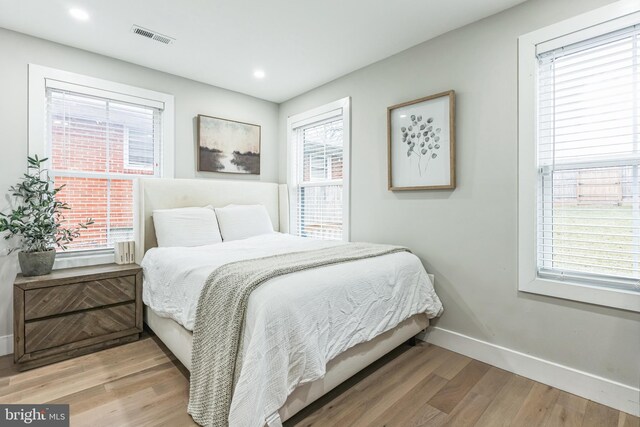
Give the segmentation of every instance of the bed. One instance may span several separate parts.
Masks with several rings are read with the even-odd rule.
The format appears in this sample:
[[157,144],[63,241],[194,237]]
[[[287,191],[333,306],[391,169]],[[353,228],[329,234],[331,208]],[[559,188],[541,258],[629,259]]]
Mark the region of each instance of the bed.
[[[173,248],[158,248],[152,218],[153,210],[207,205],[222,207],[231,204],[259,204],[266,207],[275,232],[288,232],[288,193],[285,185],[272,183],[237,181],[214,181],[178,179],[143,179],[136,182],[136,262],[141,263],[148,252],[145,262],[145,321],[149,327],[185,367],[191,371],[193,304],[193,295],[198,292],[186,286],[171,287],[171,283],[199,283],[207,273],[202,260],[211,259],[219,263],[234,261],[240,256],[257,257],[276,251],[293,250],[303,244],[294,237],[278,233],[235,242],[221,243],[227,246],[209,247],[190,251]],[[395,313],[402,310],[391,310],[389,315],[383,315],[384,321],[362,334],[352,333],[327,355],[326,365],[316,369],[316,374],[295,383],[282,385],[289,388],[272,415],[265,412],[263,420],[270,426],[277,426],[362,369],[425,329],[429,323],[427,313]],[[370,286],[376,274],[400,274],[390,266],[415,263],[416,258],[408,253],[384,255],[384,264],[377,260],[369,260],[360,267],[369,272],[370,276],[358,282]],[[303,304],[308,294],[296,293],[295,280],[301,280],[310,288],[320,284],[318,273],[302,272],[308,276],[300,275],[277,284],[297,295],[296,304]],[[328,270],[336,287],[331,295],[336,294],[341,280],[350,280],[346,263]],[[262,294],[251,298],[268,301],[269,282],[254,292]],[[419,272],[416,266],[413,280],[424,281],[426,273],[420,264]],[[438,300],[430,309],[430,316],[438,315],[441,310]],[[423,304],[411,293],[407,306]],[[248,311],[247,322],[257,316],[258,308]],[[246,357],[252,356],[245,335]],[[335,295],[330,303],[340,305],[339,295]],[[185,300],[192,302],[183,304],[186,308],[172,302]],[[272,296],[269,304],[277,305],[278,300]],[[234,394],[234,399],[243,400]]]

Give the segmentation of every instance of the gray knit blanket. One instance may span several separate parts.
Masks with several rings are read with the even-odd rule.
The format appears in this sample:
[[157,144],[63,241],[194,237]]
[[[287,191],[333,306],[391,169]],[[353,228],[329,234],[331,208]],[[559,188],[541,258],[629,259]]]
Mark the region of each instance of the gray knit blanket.
[[227,427],[236,374],[236,370],[240,370],[240,346],[248,300],[251,292],[268,280],[291,273],[324,266],[375,257],[409,250],[401,247],[363,243],[349,243],[321,249],[272,256],[229,263],[218,268],[209,276],[201,292],[197,307],[195,325],[193,332],[192,365],[190,381],[190,394],[188,412],[199,425],[210,427]]

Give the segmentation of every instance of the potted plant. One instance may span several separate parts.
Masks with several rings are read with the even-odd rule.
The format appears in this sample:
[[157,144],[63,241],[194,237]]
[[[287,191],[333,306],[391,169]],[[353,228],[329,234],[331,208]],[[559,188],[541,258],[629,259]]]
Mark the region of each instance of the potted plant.
[[43,165],[47,158],[40,159],[36,156],[28,158],[28,170],[21,179],[19,183],[9,189],[11,193],[19,202],[18,206],[8,214],[0,213],[0,232],[9,232],[4,236],[7,240],[17,236],[20,240],[19,247],[10,249],[10,253],[20,248],[18,256],[20,266],[24,276],[36,276],[49,274],[52,269],[56,253],[56,247],[66,250],[68,244],[80,235],[80,230],[94,223],[91,219],[79,224],[74,228],[63,227],[64,217],[63,212],[70,209],[69,205],[58,200],[56,196],[65,186],[55,187]]

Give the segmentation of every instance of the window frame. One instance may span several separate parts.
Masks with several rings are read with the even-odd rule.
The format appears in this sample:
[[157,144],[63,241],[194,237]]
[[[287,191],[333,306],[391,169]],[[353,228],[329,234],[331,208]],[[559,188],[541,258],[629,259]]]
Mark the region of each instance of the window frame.
[[629,290],[605,287],[569,279],[561,280],[549,277],[539,277],[537,269],[537,210],[538,181],[537,158],[537,65],[536,46],[543,46],[544,50],[549,50],[581,41],[640,23],[640,13],[634,0],[623,0],[594,10],[518,37],[518,287],[519,291],[605,306],[640,312],[640,293]]
[[[28,64],[28,152],[30,156],[47,157],[48,149],[46,141],[47,131],[46,100],[47,81],[54,82],[52,86],[62,88],[66,86],[83,87],[82,93],[127,102],[136,102],[142,99],[151,106],[155,106],[162,109],[161,131],[162,137],[158,154],[162,162],[160,166],[160,177],[173,178],[175,173],[174,162],[175,123],[174,96],[169,94],[154,91],[52,68],[34,64]],[[96,249],[75,252],[58,254],[53,268],[64,268],[114,263],[114,249]]]
[[[351,165],[350,161],[351,141],[350,108],[350,97],[346,97],[299,114],[288,117],[287,124],[287,181],[289,193],[289,231],[293,234],[297,228],[298,190],[297,168],[294,145],[297,141],[295,130],[303,126],[335,117],[341,114],[343,123],[343,160],[342,183],[343,197],[342,214],[342,241],[350,241],[350,171]],[[342,113],[335,114],[338,109]],[[328,180],[328,184],[335,184]]]

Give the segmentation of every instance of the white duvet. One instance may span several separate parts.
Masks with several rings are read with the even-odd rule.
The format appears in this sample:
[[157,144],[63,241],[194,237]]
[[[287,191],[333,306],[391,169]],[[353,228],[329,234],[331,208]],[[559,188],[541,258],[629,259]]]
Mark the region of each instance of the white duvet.
[[[242,348],[242,364],[234,392],[229,419],[229,426],[263,426],[268,419],[278,425],[277,412],[292,391],[300,384],[324,377],[326,362],[353,346],[372,339],[417,313],[426,313],[430,319],[441,314],[443,308],[420,261],[415,255],[404,252],[299,272],[273,279],[263,284],[251,294],[248,304]],[[343,243],[300,238],[278,232],[246,239],[192,248],[154,248],[148,251],[143,260],[144,278],[143,295],[144,303],[161,316],[173,319],[189,330],[193,329],[199,295],[207,277],[215,268],[230,262],[284,253],[315,249]]]

